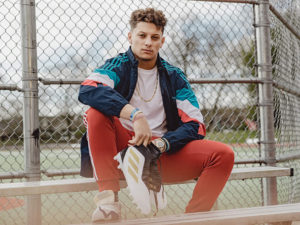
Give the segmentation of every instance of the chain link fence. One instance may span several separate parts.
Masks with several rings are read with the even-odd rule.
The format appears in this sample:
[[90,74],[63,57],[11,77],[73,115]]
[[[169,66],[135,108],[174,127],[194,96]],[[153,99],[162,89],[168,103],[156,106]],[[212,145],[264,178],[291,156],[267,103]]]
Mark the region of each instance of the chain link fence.
[[270,13],[271,31],[272,61],[272,73],[275,84],[274,91],[274,101],[275,117],[277,122],[275,131],[277,140],[276,152],[278,161],[278,166],[285,166],[294,168],[294,178],[278,178],[278,194],[280,202],[300,202],[299,176],[300,164],[299,155],[300,133],[300,128],[299,124],[300,120],[299,114],[300,110],[300,94],[299,90],[300,86],[300,40],[300,35],[299,31],[300,25],[300,1],[276,1],[271,1],[273,8]]
[[[127,39],[129,17],[132,11],[139,8],[154,7],[163,10],[169,20],[165,31],[166,41],[161,51],[161,56],[184,71],[191,82],[198,99],[207,128],[207,138],[227,143],[234,149],[236,157],[236,167],[263,165],[264,154],[261,139],[261,124],[259,90],[257,31],[258,26],[256,10],[257,1],[192,1],[166,0],[162,1],[120,0],[109,1],[105,0],[35,0],[37,50],[39,122],[40,138],[40,171],[42,180],[79,177],[80,157],[79,145],[80,139],[85,130],[82,120],[82,116],[87,107],[80,104],[77,99],[79,84],[92,70],[121,51],[126,51],[129,46]],[[299,91],[300,67],[300,4],[298,0],[271,0],[269,13],[273,87],[273,113],[275,133],[277,165],[293,168],[295,176],[277,178],[278,199],[279,203],[300,202],[300,152],[299,147],[300,127]],[[15,0],[7,0],[0,3],[0,183],[26,181],[26,174],[24,168],[26,163],[24,149],[23,119],[22,58],[21,11],[20,2]],[[94,209],[93,198],[95,192],[85,192],[41,195],[42,224],[67,224],[83,222],[89,222],[91,214]],[[229,181],[214,208],[221,209],[264,205],[263,186],[263,178]],[[26,211],[24,195],[13,198],[0,198],[0,224],[25,224]],[[167,209],[160,211],[158,215],[182,213],[188,200],[191,196],[194,184],[183,184],[166,186],[169,201]],[[143,217],[134,208],[126,190],[121,190],[122,218],[135,218]]]

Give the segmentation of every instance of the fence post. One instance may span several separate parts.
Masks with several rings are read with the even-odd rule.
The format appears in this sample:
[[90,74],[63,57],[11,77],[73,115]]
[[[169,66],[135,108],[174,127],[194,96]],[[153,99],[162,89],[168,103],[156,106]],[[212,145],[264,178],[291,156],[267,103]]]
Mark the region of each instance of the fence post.
[[[270,28],[269,15],[269,0],[259,0],[257,5],[255,7],[255,14],[256,22],[255,23],[256,31],[257,59],[258,65],[258,75],[261,80],[263,80],[263,84],[259,84],[259,95],[260,117],[261,139],[261,146],[264,153],[266,162],[268,166],[276,166],[276,154],[274,126],[273,103],[273,92],[272,69],[271,42]],[[273,205],[278,203],[277,198],[277,184],[276,177],[272,178],[265,178],[263,185],[264,205]]]
[[[21,10],[22,54],[22,74],[24,95],[23,116],[24,151],[25,153],[25,172],[27,181],[35,181],[40,180],[40,153],[39,122],[38,99],[38,88],[37,65],[37,52],[36,35],[35,0],[21,0],[20,3]],[[32,195],[30,196],[26,196],[26,225],[41,225],[41,195]]]

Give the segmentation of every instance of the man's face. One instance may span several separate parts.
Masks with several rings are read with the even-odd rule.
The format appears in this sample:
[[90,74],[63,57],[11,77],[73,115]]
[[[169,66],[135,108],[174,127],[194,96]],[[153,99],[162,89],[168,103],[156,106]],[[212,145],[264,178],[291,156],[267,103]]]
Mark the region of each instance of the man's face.
[[139,22],[135,28],[131,31],[130,31],[128,35],[128,39],[131,45],[132,50],[135,56],[140,60],[145,62],[149,61],[149,63],[155,63],[159,49],[161,48],[165,40],[163,36],[162,30],[157,28],[154,23],[140,22]]

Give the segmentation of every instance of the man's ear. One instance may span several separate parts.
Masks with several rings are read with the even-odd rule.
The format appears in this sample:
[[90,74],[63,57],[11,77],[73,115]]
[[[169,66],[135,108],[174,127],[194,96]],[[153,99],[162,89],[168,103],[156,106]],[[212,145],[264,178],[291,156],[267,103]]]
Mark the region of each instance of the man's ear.
[[128,32],[128,40],[131,45],[132,43],[132,33],[131,32],[132,31]]

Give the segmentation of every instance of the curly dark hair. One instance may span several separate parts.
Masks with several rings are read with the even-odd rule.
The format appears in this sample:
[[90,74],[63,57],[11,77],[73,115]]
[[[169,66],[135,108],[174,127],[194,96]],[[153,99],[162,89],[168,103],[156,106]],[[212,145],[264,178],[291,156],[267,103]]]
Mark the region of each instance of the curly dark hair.
[[131,17],[129,22],[131,27],[131,30],[134,29],[139,22],[147,22],[155,24],[157,28],[160,28],[164,33],[164,28],[167,22],[167,20],[165,17],[165,16],[161,10],[156,10],[153,8],[148,8],[144,9],[139,9],[132,12]]

